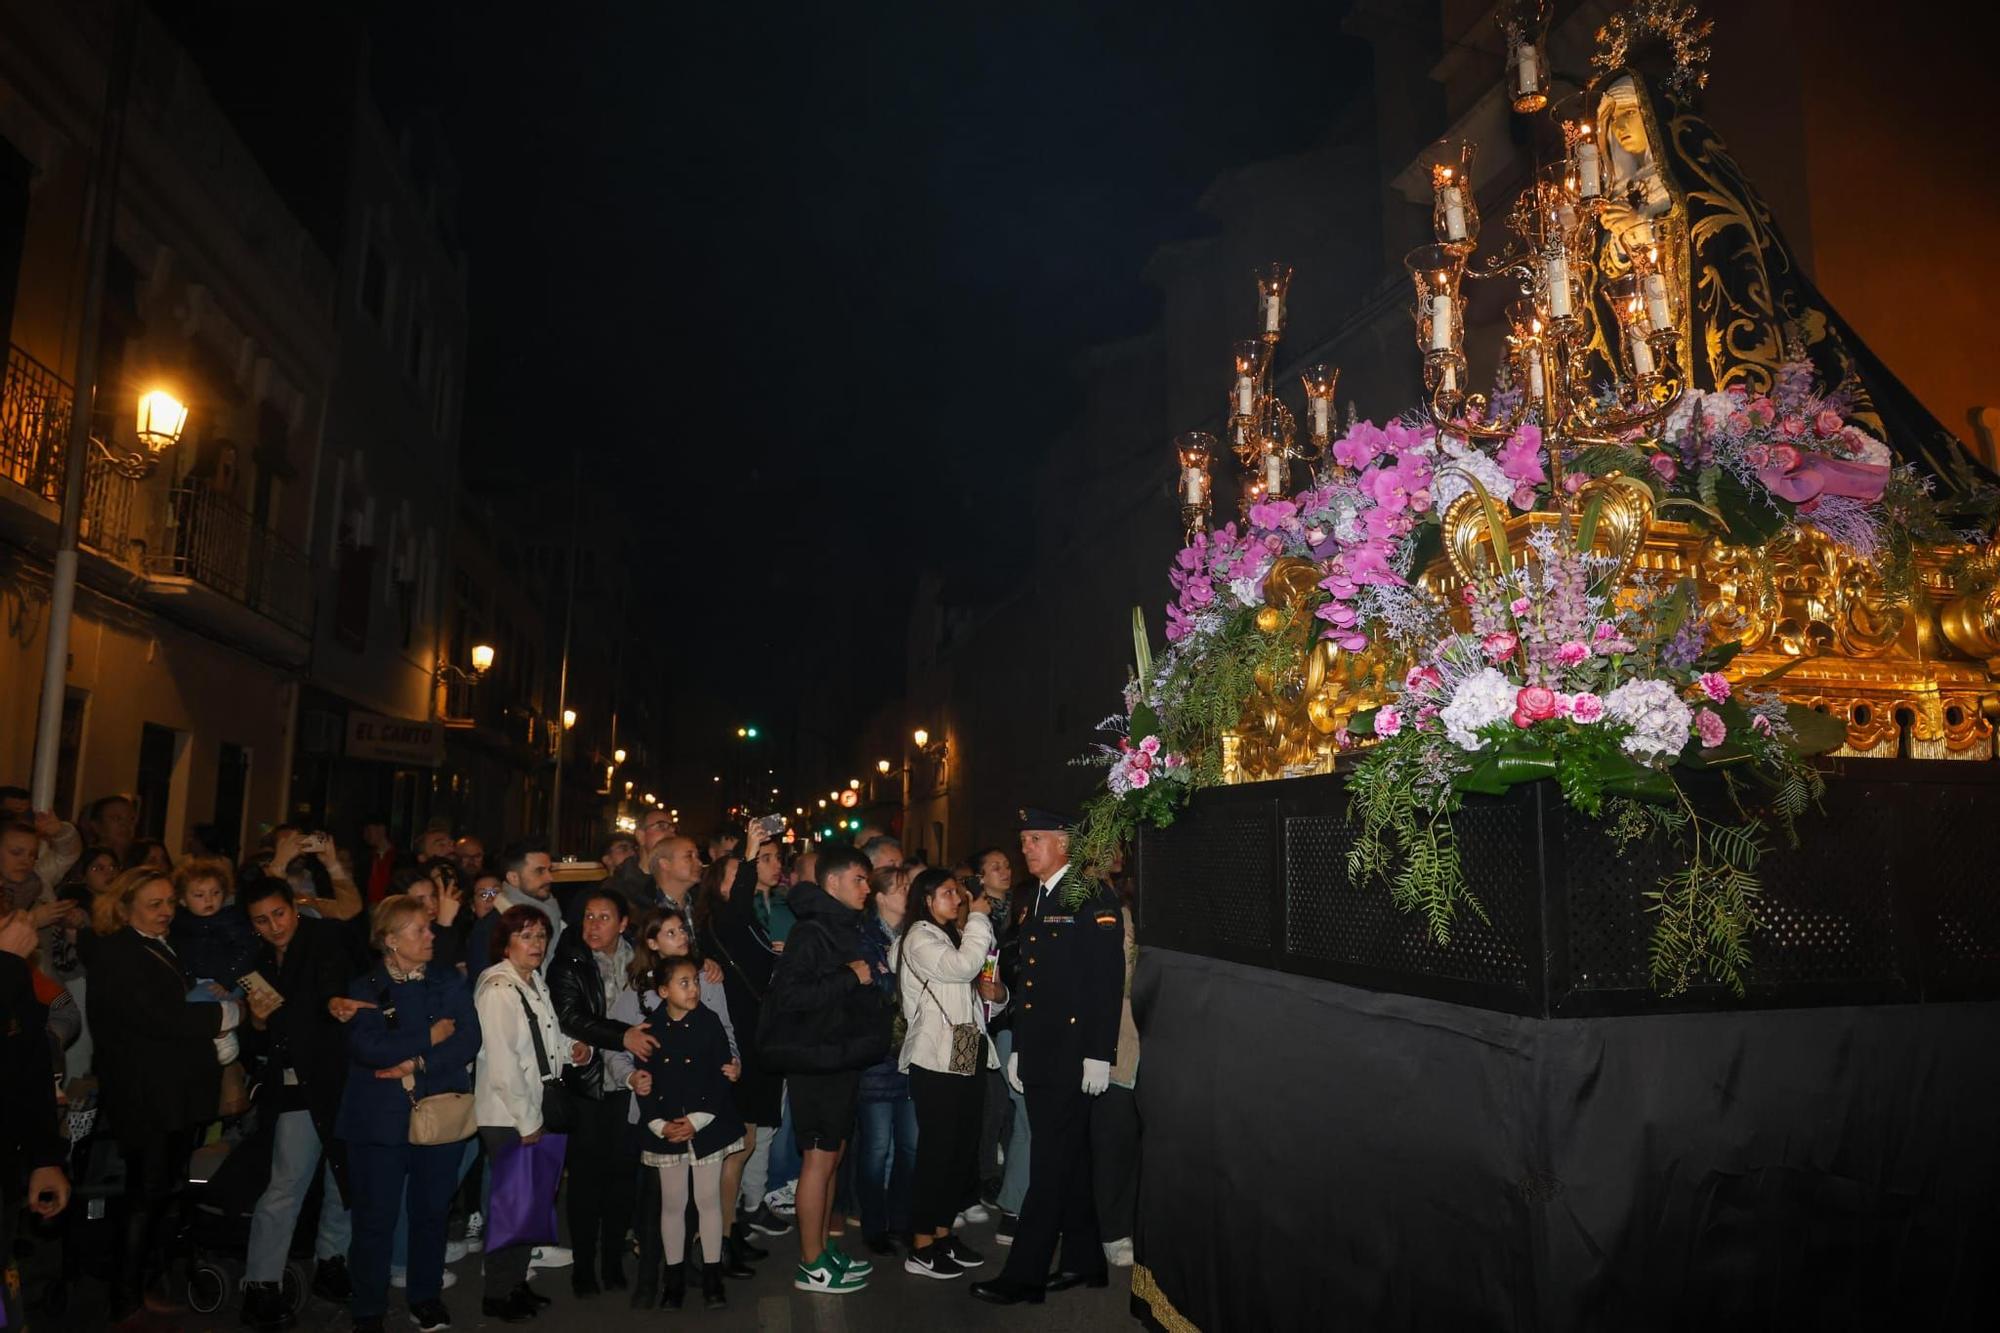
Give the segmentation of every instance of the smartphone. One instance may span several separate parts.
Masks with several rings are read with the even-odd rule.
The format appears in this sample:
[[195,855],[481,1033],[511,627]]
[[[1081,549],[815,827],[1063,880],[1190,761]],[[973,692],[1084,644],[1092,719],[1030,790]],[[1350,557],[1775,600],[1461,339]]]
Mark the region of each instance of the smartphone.
[[784,827],[785,823],[784,817],[780,814],[772,814],[761,817],[755,821],[756,826],[762,833],[766,840],[776,837]]
[[[261,973],[253,970],[239,977],[239,983],[247,993],[260,988],[269,991],[276,995],[275,989],[262,977]],[[281,1004],[283,996],[278,996]]]
[[305,836],[300,843],[301,850],[304,854],[315,855],[324,850],[327,844],[327,836],[323,833],[312,833]]

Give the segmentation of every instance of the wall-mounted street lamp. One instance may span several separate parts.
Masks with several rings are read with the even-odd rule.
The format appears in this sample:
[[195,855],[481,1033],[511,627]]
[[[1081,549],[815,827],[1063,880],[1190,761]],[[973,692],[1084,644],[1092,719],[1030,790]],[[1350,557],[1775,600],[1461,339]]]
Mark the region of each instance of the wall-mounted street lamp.
[[877,760],[876,767],[878,773],[885,776],[891,771],[892,765],[890,760],[885,758]]
[[481,643],[473,646],[470,652],[471,670],[467,671],[447,661],[440,661],[434,672],[434,679],[441,685],[455,680],[469,686],[476,684],[491,668],[495,659],[495,649],[490,645]]
[[562,713],[562,724],[565,731],[572,730],[577,723],[578,715],[574,709],[564,709]]
[[613,754],[613,761],[615,765],[623,765],[626,761],[628,752],[623,747],[614,749]]
[[918,748],[922,749],[928,746],[930,737],[926,729],[919,727],[913,732],[913,741]]

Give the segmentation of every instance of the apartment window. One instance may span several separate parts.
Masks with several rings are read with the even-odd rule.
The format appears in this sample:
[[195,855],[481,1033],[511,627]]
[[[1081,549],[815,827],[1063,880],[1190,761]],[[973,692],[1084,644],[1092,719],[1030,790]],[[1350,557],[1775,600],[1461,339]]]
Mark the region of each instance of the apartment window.
[[219,749],[213,818],[215,837],[214,849],[233,863],[239,859],[242,849],[247,785],[252,754],[246,747],[223,741]]
[[136,795],[139,807],[139,832],[142,837],[164,839],[180,734],[173,729],[147,722],[143,726],[139,755]]

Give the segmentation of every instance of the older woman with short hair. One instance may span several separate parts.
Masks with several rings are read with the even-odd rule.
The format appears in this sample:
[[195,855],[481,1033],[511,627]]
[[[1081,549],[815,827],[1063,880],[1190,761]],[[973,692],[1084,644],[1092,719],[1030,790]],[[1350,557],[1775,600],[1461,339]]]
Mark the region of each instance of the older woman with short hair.
[[[194,980],[167,939],[176,908],[174,885],[167,874],[142,866],[122,873],[107,890],[116,928],[97,941],[89,960],[88,1020],[95,1037],[102,1112],[125,1157],[127,1177],[122,1249],[113,1284],[113,1320],[132,1314],[141,1296],[156,1313],[176,1313],[184,1307],[166,1288],[166,1220],[172,1197],[184,1184],[197,1128],[216,1117],[221,1075],[215,1039],[237,1027],[242,1012],[234,1002],[190,1002]],[[136,1293],[126,1282],[138,1278]]]
[[451,968],[434,965],[429,912],[408,895],[391,895],[374,906],[370,938],[382,961],[353,984],[345,998],[329,1002],[335,1016],[348,1022],[349,1070],[336,1123],[336,1136],[347,1143],[353,1216],[352,1311],[356,1333],[380,1333],[385,1318],[394,1233],[406,1195],[408,1211],[407,1276],[410,1314],[425,1333],[450,1326],[442,1301],[447,1212],[464,1154],[462,1143],[419,1145],[408,1141],[412,1105],[426,1096],[471,1090],[469,1067],[481,1045],[481,1029],[466,982]]

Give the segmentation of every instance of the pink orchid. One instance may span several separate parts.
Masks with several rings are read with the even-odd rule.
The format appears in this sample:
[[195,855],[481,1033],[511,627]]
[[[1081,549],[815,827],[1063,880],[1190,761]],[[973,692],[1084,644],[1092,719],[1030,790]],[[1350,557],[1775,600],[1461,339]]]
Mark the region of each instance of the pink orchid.
[[1504,474],[1519,488],[1543,484],[1547,479],[1544,467],[1542,434],[1538,426],[1532,423],[1521,426],[1496,452],[1495,459]]

